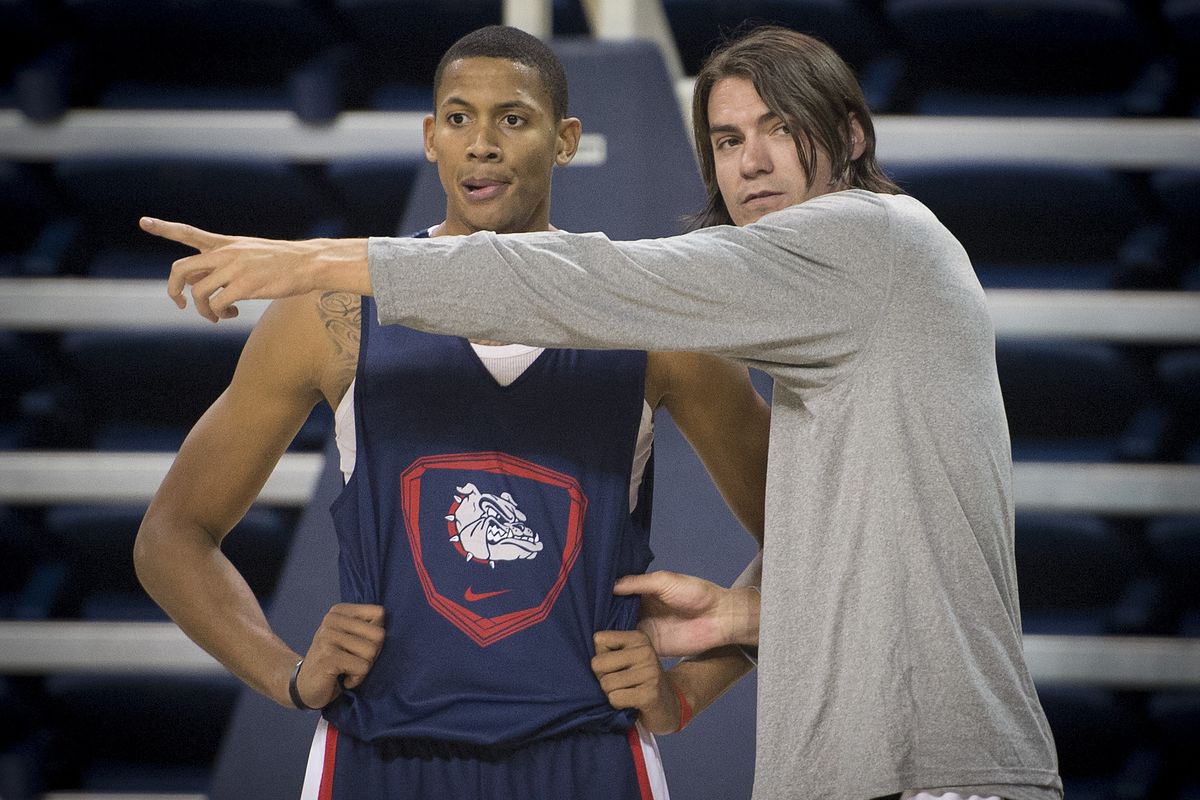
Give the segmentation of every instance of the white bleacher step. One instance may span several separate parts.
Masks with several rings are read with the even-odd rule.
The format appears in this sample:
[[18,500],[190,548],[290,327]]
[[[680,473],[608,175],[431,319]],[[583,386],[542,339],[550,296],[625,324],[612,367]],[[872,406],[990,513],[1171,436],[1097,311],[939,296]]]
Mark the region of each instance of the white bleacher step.
[[[223,667],[191,641],[171,622],[90,622],[60,621],[40,622],[12,621],[0,623],[0,674],[39,674],[73,672],[97,673],[210,674],[223,672]],[[1088,685],[1140,690],[1200,687],[1200,638],[1026,635],[1025,652],[1031,674],[1038,683]]]
[[[1142,344],[1200,343],[1200,292],[1140,291],[1020,290],[991,289],[987,296],[997,336],[1086,339]],[[248,330],[264,311],[267,301],[250,301],[240,304],[240,317],[213,325],[190,309],[181,312],[166,296],[166,274],[162,281],[76,278],[0,279],[0,329],[30,331],[99,330]]]
[[[1200,466],[1176,464],[1138,464],[1015,462],[1013,473],[1014,499],[1019,510],[1071,513],[1077,512],[1121,515],[1200,514]],[[0,504],[29,505],[64,503],[130,504],[149,501],[175,457],[171,453],[101,452],[0,451]],[[259,503],[282,506],[306,506],[322,466],[323,455],[314,453],[286,453],[260,493]]]

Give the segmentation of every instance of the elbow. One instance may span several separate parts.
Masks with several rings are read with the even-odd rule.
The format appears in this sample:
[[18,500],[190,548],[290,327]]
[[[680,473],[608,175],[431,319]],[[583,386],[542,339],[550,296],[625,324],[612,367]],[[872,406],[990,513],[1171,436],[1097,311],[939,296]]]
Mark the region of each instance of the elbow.
[[135,539],[132,553],[134,570],[139,582],[148,593],[154,581],[157,566],[160,560],[161,536],[148,515],[143,519]]
[[192,515],[157,504],[157,499],[151,504],[140,526],[134,542],[132,557],[135,574],[143,588],[154,598],[172,583],[189,573],[220,550],[220,538],[212,535],[207,527]]

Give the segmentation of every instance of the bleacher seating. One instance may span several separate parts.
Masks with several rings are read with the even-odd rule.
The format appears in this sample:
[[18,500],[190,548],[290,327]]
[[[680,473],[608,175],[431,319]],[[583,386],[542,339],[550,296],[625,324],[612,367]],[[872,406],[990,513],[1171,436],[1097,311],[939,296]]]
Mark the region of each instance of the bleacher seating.
[[1171,412],[1169,447],[1166,457],[1172,460],[1180,460],[1195,464],[1200,463],[1200,349],[1187,348],[1168,352],[1161,355],[1157,364],[1157,375],[1162,394]]
[[[107,506],[73,505],[51,507],[46,512],[41,534],[52,551],[65,565],[65,577],[55,604],[55,615],[71,619],[106,621],[165,621],[165,615],[141,588],[133,571],[132,555],[134,540],[146,506]],[[252,508],[223,543],[222,549],[243,575],[251,589],[264,605],[269,605],[276,578],[290,539],[292,516],[276,509]]]
[[36,424],[29,413],[27,397],[49,381],[53,371],[33,338],[0,330],[0,374],[4,374],[4,380],[0,384],[0,449],[17,449],[31,445],[35,439]]
[[1186,517],[1155,519],[1147,528],[1146,538],[1155,555],[1159,570],[1163,577],[1166,594],[1163,604],[1163,612],[1172,625],[1174,633],[1183,636],[1200,637],[1200,594],[1195,590],[1200,579],[1200,519]]
[[874,110],[884,112],[892,110],[893,96],[902,74],[902,62],[878,15],[866,4],[853,0],[665,0],[663,5],[680,51],[685,71],[696,75],[705,56],[714,49],[723,36],[732,34],[749,24],[768,22],[782,25],[817,36],[835,48],[856,71],[869,105]]
[[64,10],[75,51],[71,71],[71,104],[109,108],[292,109],[300,118],[315,121],[329,119],[338,111],[337,78],[329,52],[337,39],[321,9],[305,0],[178,0],[169,4],[133,0],[65,0]]
[[52,747],[52,758],[41,764],[43,780],[51,790],[73,789],[101,793],[175,792],[201,793],[206,790],[210,766],[216,755],[239,685],[232,676],[155,676],[152,681],[138,674],[84,674],[48,676],[43,687],[45,724]]
[[[0,619],[14,619],[22,604],[22,595],[35,568],[43,554],[36,540],[16,512],[9,508],[0,507],[0,550],[5,556],[0,562]],[[0,683],[0,702],[4,696],[4,685]]]
[[1179,282],[1180,287],[1192,291],[1200,290],[1200,227],[1196,223],[1200,218],[1200,170],[1180,170],[1157,171],[1150,179],[1156,199],[1162,205],[1170,232],[1173,258],[1180,273]]
[[1164,632],[1163,589],[1132,534],[1114,522],[1093,516],[1072,516],[1017,512],[1015,546],[1023,629],[1029,634],[1116,635]]
[[[53,128],[70,109],[285,111],[316,132],[345,110],[426,111],[434,63],[448,44],[470,28],[501,21],[502,0],[0,0],[0,108]],[[832,43],[856,68],[873,109],[886,113],[936,115],[1200,118],[1200,1],[1161,0],[662,0],[689,74],[722,35],[751,17],[813,32]],[[160,278],[184,250],[147,236],[135,227],[139,214],[181,219],[217,230],[286,237],[389,234],[411,210],[425,223],[436,210],[409,208],[414,185],[430,185],[432,168],[410,157],[342,156],[301,164],[282,156],[145,155],[129,151],[26,160],[0,151],[0,277]],[[1200,290],[1200,170],[1194,166],[1129,171],[1070,163],[1010,164],[977,162],[888,165],[903,187],[928,205],[964,243],[986,288]],[[0,676],[0,798],[30,800],[48,791],[204,792],[239,686],[229,676],[66,673]],[[95,331],[37,334],[0,331],[0,450],[58,449],[171,451],[228,380],[246,333]],[[1193,345],[1125,348],[1110,343],[1001,339],[996,350],[1015,456],[1018,460],[1200,463],[1200,350]],[[1020,597],[1026,634],[1200,636],[1200,523],[1193,517],[1124,518],[1020,512],[1015,525]],[[1200,800],[1200,695],[1195,691],[1132,691],[1051,685],[1038,687],[1059,747],[1068,798]],[[130,550],[142,506],[0,507],[0,620],[162,620],[133,577]],[[295,522],[293,513],[255,507],[224,547],[267,604]],[[634,98],[622,96],[583,124],[606,135],[610,159],[629,158],[630,169],[661,169],[664,186],[672,181],[665,157],[643,149],[619,124]],[[573,226],[635,237],[640,207],[632,200]],[[561,37],[587,33],[579,0],[554,0],[554,30]],[[295,447],[318,451],[328,439],[331,413],[321,404]],[[556,176],[562,196],[600,185],[582,168]],[[606,75],[584,68],[571,81],[603,84]]]
[[889,169],[900,186],[927,205],[965,246],[982,284],[988,288],[1065,288],[1088,289],[1143,288],[1169,281],[1163,275],[1161,243],[1133,180],[1106,168],[1058,165],[1012,165],[973,162],[900,166]]
[[56,225],[52,221],[63,212],[41,170],[31,165],[0,161],[0,219],[4,220],[4,241],[0,243],[0,277],[43,274],[57,270],[57,262],[63,248],[55,242]]
[[1165,0],[1162,4],[1162,16],[1167,29],[1168,51],[1180,64],[1183,76],[1177,107],[1179,113],[1200,117],[1200,3],[1195,0]]
[[229,382],[246,334],[232,331],[209,336],[202,333],[112,332],[80,332],[64,334],[61,347],[65,378],[56,407],[58,446],[113,450],[177,450],[188,430]]
[[1165,800],[1200,800],[1200,778],[1195,767],[1195,755],[1200,749],[1200,691],[1170,691],[1156,693],[1148,699],[1148,707],[1152,730],[1151,741],[1159,747],[1163,755],[1161,775],[1153,796]]
[[1008,419],[1014,459],[1038,461],[1152,461],[1159,458],[1164,445],[1168,421],[1166,413],[1152,402],[1151,379],[1115,346],[1097,342],[1052,342],[1019,339],[998,341],[996,349],[997,364]]
[[1136,2],[1113,0],[1081,3],[1071,0],[887,0],[884,5],[887,17],[906,47],[906,87],[912,111],[919,114],[1100,117],[1163,114],[1175,75],[1160,59],[1153,35]]
[[216,158],[156,158],[132,154],[109,157],[79,157],[59,159],[54,166],[54,178],[81,222],[80,240],[76,252],[86,254],[84,263],[70,265],[70,269],[92,277],[127,277],[162,278],[172,260],[186,254],[182,247],[151,238],[137,227],[137,217],[147,214],[166,219],[188,218],[199,226],[225,232],[238,232],[253,219],[256,234],[297,239],[323,234],[327,203],[319,181],[300,167],[279,159]]
[[1159,773],[1159,755],[1144,746],[1147,737],[1142,698],[1135,695],[1124,695],[1102,687],[1039,687],[1039,696],[1055,738],[1065,797],[1075,800],[1131,800],[1150,797]]
[[333,203],[342,222],[344,235],[351,236],[381,235],[394,232],[402,218],[417,170],[425,161],[402,158],[357,158],[337,160],[326,165],[325,176],[333,194]]

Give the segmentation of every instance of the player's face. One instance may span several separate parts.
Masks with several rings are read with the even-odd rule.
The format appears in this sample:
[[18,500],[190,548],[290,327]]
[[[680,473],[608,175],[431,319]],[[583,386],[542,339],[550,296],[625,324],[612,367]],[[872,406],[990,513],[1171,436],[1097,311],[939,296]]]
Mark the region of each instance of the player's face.
[[568,163],[577,148],[580,127],[577,119],[554,120],[550,98],[533,68],[500,58],[465,58],[450,63],[445,70],[435,100],[435,114],[425,119],[424,130],[426,157],[436,163],[447,200],[447,218],[440,234],[468,234],[476,231],[521,232],[548,229],[552,167]]
[[838,189],[832,182],[830,158],[818,148],[815,171],[810,186],[803,169],[795,142],[783,120],[768,109],[749,79],[738,77],[725,77],[713,86],[708,103],[708,117],[717,184],[732,220],[738,226],[746,225],[769,213]]

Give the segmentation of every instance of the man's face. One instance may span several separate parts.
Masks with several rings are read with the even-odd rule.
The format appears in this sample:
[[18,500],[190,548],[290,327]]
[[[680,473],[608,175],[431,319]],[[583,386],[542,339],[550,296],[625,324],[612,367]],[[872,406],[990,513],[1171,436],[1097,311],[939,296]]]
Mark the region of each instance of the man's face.
[[750,81],[741,77],[725,77],[713,86],[708,103],[710,138],[718,187],[734,224],[741,226],[754,222],[766,214],[841,188],[832,184],[830,158],[818,148],[815,171],[809,185],[795,143],[783,120],[770,111]]
[[435,114],[424,119],[425,156],[436,164],[447,199],[447,218],[441,234],[467,234],[481,230],[515,233],[548,229],[551,175],[554,164],[565,165],[574,154],[579,138],[579,120],[554,120],[550,98],[533,68],[500,58],[464,58],[451,63],[445,68],[435,101]]

